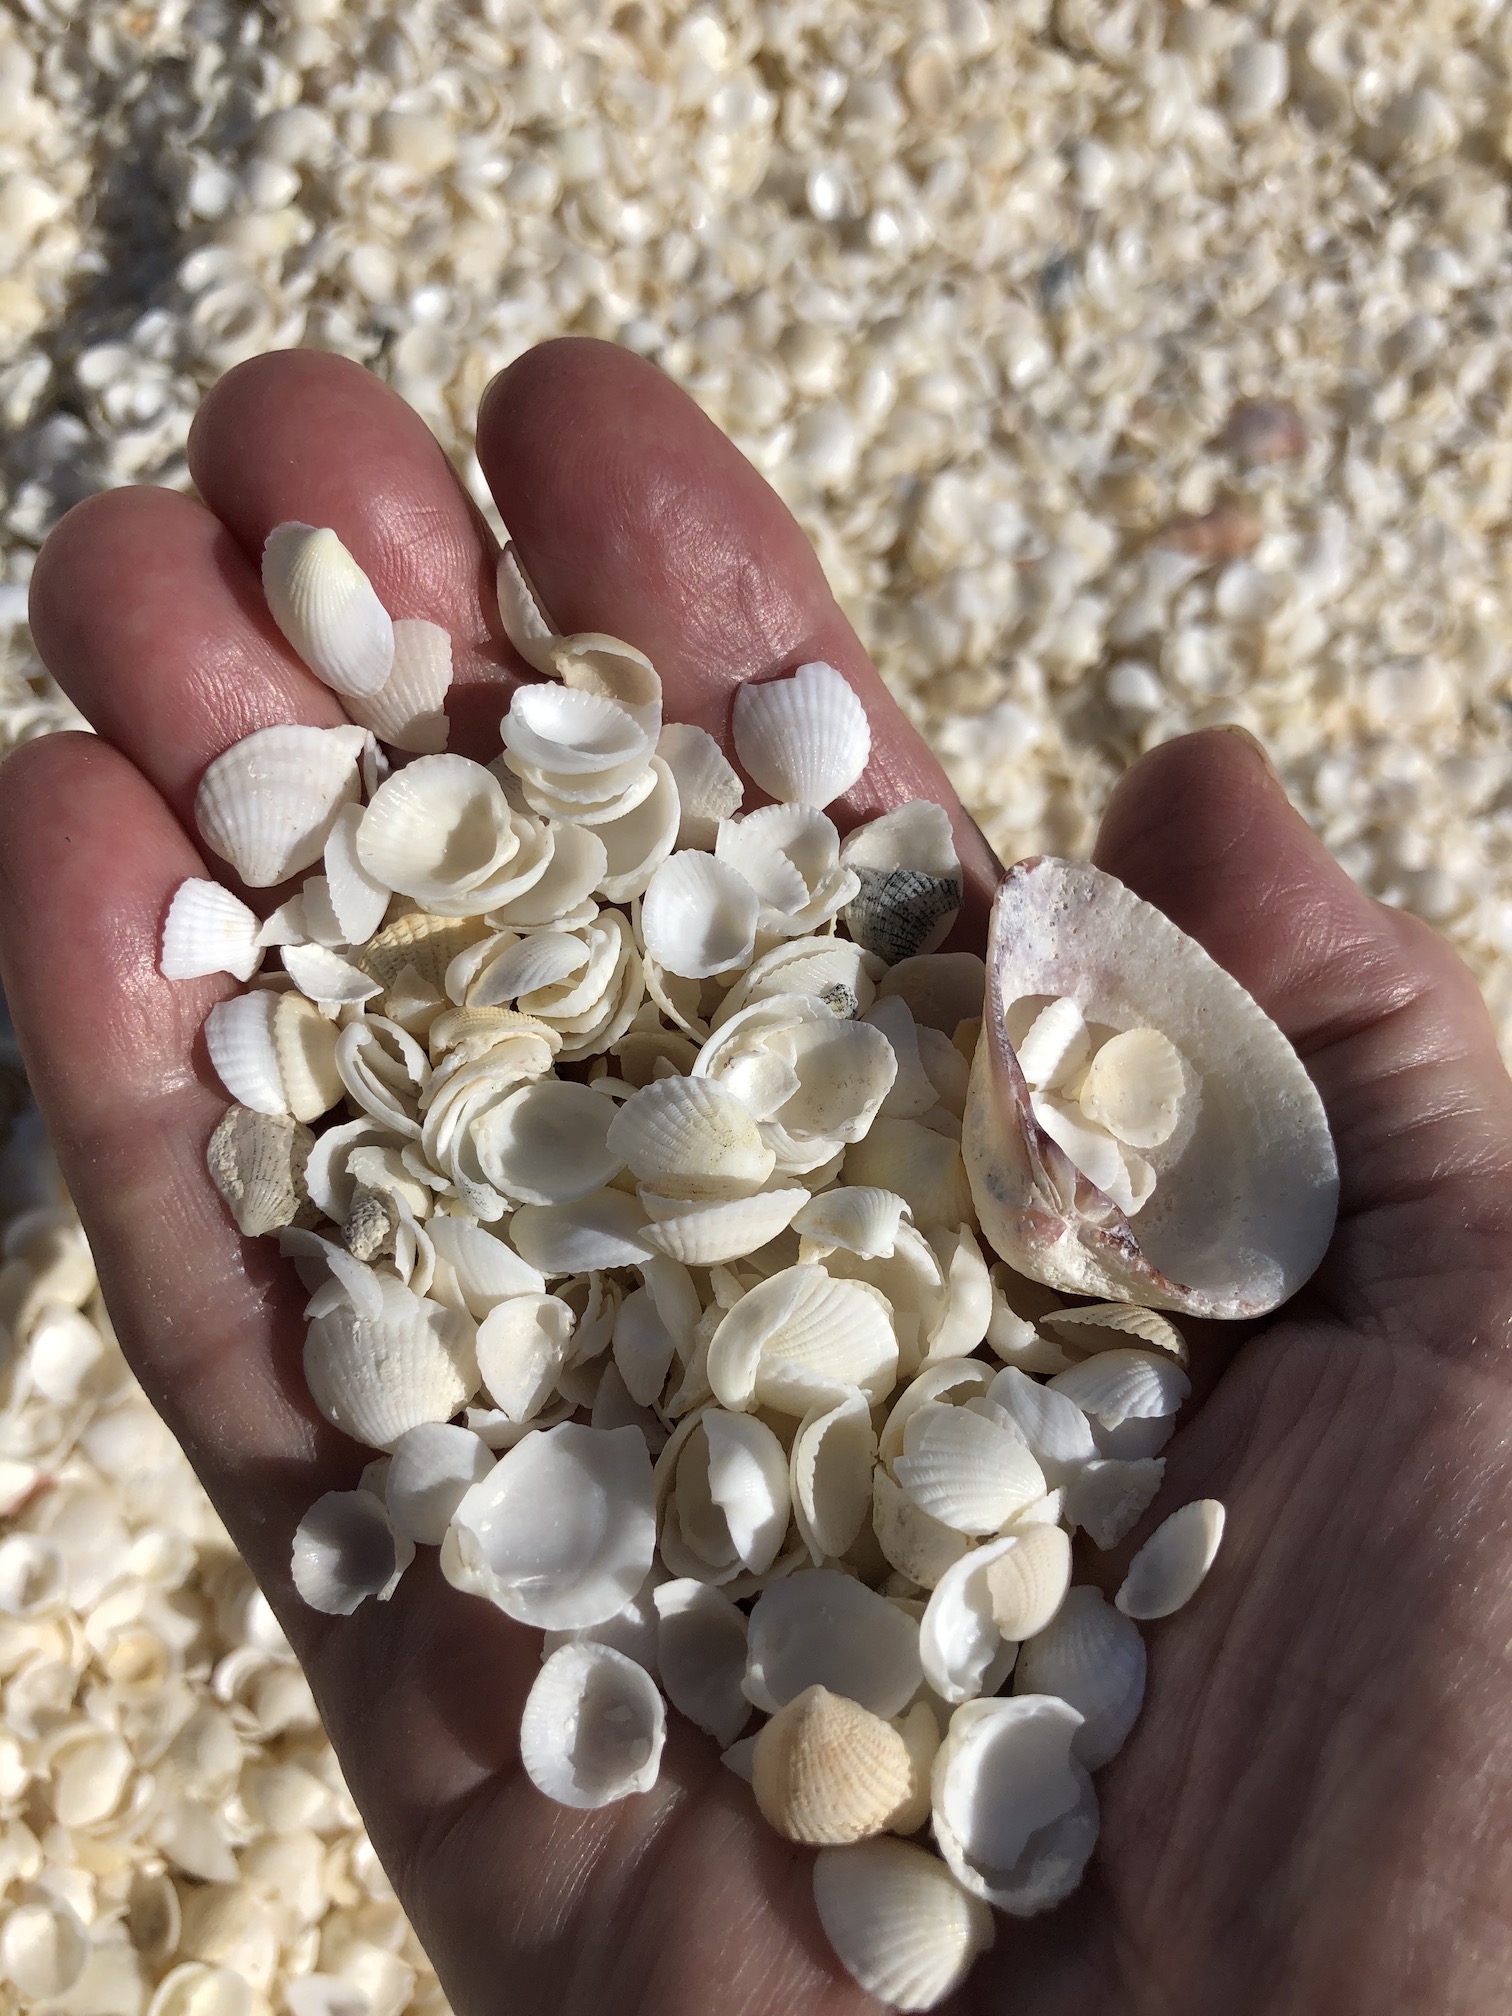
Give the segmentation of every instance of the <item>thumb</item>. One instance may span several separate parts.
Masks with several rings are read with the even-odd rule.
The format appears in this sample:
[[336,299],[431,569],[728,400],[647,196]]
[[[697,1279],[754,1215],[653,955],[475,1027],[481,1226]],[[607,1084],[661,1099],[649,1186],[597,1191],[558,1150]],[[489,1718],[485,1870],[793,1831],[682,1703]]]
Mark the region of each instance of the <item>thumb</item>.
[[1108,805],[1094,858],[1191,935],[1258,1000],[1300,1051],[1323,1099],[1338,1146],[1341,1175],[1340,1233],[1314,1287],[1354,1320],[1400,1309],[1405,1293],[1436,1305],[1435,1283],[1503,1267],[1510,1219],[1507,1177],[1512,1165],[1512,1090],[1483,1001],[1469,970],[1445,942],[1414,918],[1379,904],[1356,887],[1295,810],[1259,745],[1244,732],[1218,729],[1182,738],[1153,750],[1121,780]]

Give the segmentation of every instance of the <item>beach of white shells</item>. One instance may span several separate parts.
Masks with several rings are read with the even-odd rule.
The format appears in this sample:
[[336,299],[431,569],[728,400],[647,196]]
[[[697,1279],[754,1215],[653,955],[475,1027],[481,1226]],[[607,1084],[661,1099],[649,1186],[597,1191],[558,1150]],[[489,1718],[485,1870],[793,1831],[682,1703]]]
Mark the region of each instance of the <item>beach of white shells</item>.
[[[1463,949],[1512,1037],[1506,547],[1507,83],[1512,27],[1490,4],[1187,7],[1128,4],[635,6],[114,5],[24,4],[0,19],[0,738],[6,745],[71,718],[30,653],[24,587],[40,539],[75,498],[113,482],[185,482],[181,446],[198,397],[234,361],[294,341],[343,351],[383,372],[430,421],[479,495],[468,431],[481,385],[524,346],[568,328],[611,337],[656,358],[728,429],[795,507],[896,694],[934,743],[1000,854],[1085,853],[1110,782],[1138,749],[1189,726],[1232,719],[1261,734],[1298,804],[1366,887],[1429,918]],[[0,1313],[25,1343],[6,1372],[0,1466],[8,1526],[41,1535],[1,1566],[0,2003],[98,2016],[386,2016],[444,2005],[359,1828],[298,1673],[196,1486],[121,1365],[66,1206],[9,1226]],[[3,1165],[6,1208],[55,1207],[43,1144],[21,1116]]]

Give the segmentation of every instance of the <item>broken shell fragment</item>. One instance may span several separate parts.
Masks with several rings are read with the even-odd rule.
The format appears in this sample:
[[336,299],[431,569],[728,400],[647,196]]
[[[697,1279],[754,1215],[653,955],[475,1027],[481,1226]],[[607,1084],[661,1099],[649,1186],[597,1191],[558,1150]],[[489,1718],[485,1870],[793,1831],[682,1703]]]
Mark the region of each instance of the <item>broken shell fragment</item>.
[[454,677],[450,634],[438,624],[420,619],[399,619],[392,624],[393,646],[392,665],[382,685],[369,693],[343,696],[347,712],[388,746],[417,754],[437,754],[446,748],[449,724],[442,705]]
[[393,1528],[412,1542],[440,1547],[458,1504],[469,1488],[488,1474],[494,1465],[495,1456],[479,1436],[467,1429],[443,1422],[421,1424],[405,1432],[395,1443],[385,1485],[385,1501]]
[[720,821],[737,813],[743,801],[744,786],[711,734],[689,723],[668,723],[662,728],[656,750],[674,776],[681,815],[676,845],[681,849],[713,849]]
[[261,567],[263,591],[275,623],[298,655],[324,684],[343,695],[361,696],[376,693],[388,679],[394,656],[393,626],[370,582],[333,530],[289,521],[274,527],[264,543]]
[[792,675],[759,684],[747,682],[736,691],[731,724],[738,758],[749,776],[779,804],[800,804],[822,809],[857,783],[870,756],[871,736],[866,710],[848,682],[832,665],[817,660],[800,666]]
[[814,1893],[821,1924],[839,1959],[863,1990],[900,2011],[933,2009],[960,1985],[978,1954],[991,1947],[996,1933],[991,1912],[980,1899],[968,1893],[938,1858],[915,1844],[880,1838],[820,1850],[814,1866]]
[[739,1735],[751,1715],[751,1705],[742,1688],[747,1656],[747,1620],[745,1614],[719,1589],[689,1577],[663,1583],[652,1596],[657,1614],[657,1665],[670,1704],[727,1749]]
[[1225,1509],[1219,1501],[1205,1498],[1186,1505],[1170,1515],[1137,1552],[1115,1600],[1118,1609],[1132,1619],[1151,1620],[1171,1615],[1188,1601],[1204,1579],[1217,1554],[1225,1524]]
[[177,981],[223,971],[244,982],[252,978],[264,955],[259,939],[260,921],[246,905],[219,884],[192,877],[181,883],[173,896],[163,927],[160,969],[164,976]]
[[845,1554],[856,1540],[872,1503],[872,1478],[876,1447],[866,1395],[853,1388],[838,1403],[811,1408],[799,1425],[791,1450],[791,1479],[794,1513],[799,1531],[816,1565]]
[[757,1707],[772,1714],[806,1689],[819,1684],[884,1718],[900,1713],[920,1684],[919,1625],[906,1611],[845,1573],[825,1568],[798,1573],[769,1585],[758,1597],[749,1621],[749,1657],[743,1690]]
[[942,1573],[930,1597],[919,1626],[919,1652],[925,1678],[942,1700],[954,1704],[997,1690],[1012,1671],[1017,1652],[1017,1642],[1004,1639],[995,1622],[988,1570],[1017,1544],[1017,1536],[1010,1535],[970,1550]]
[[359,760],[367,740],[366,731],[354,726],[325,729],[280,724],[253,732],[215,758],[204,771],[195,799],[195,822],[204,841],[251,887],[271,887],[319,860],[340,807],[358,798]]
[[[1314,1271],[1332,1234],[1338,1195],[1337,1161],[1322,1104],[1293,1048],[1245,990],[1160,912],[1090,864],[1039,858],[1019,864],[1002,883],[994,905],[986,1014],[974,1064],[963,1142],[978,1218],[991,1244],[1019,1272],[1073,1292],[1228,1318],[1261,1314],[1283,1302]],[[1134,1231],[1128,1217],[1048,1133],[1010,1035],[1010,1024],[1038,1001],[1073,1000],[1086,1024],[1115,1034],[1154,1027],[1167,1038],[1193,1080],[1175,1133],[1148,1154],[1155,1184]]]
[[292,1573],[295,1588],[306,1603],[325,1614],[350,1615],[370,1594],[387,1601],[414,1554],[414,1542],[395,1533],[381,1497],[362,1489],[324,1494],[300,1523],[293,1542]]
[[1084,1718],[1072,1736],[1071,1751],[1089,1772],[1098,1770],[1120,1751],[1141,1710],[1145,1688],[1146,1656],[1143,1641],[1135,1624],[1109,1603],[1096,1588],[1083,1585],[1070,1590],[1051,1624],[1022,1646],[1013,1678],[1014,1693],[1051,1695],[1066,1701]]
[[1157,1456],[1132,1459],[1105,1458],[1088,1462],[1071,1478],[1066,1488],[1065,1515],[1070,1526],[1085,1531],[1095,1546],[1105,1551],[1117,1545],[1135,1526],[1157,1494],[1164,1472],[1164,1460]]
[[1000,1910],[1025,1917],[1052,1907],[1075,1888],[1097,1838],[1099,1813],[1089,1776],[1070,1749],[1082,1716],[1069,1703],[1051,1696],[1026,1694],[967,1703],[957,1708],[933,1767],[934,1832],[944,1858],[963,1886]]
[[644,1669],[611,1647],[588,1639],[560,1645],[543,1663],[527,1699],[520,1731],[520,1762],[537,1789],[556,1802],[578,1809],[596,1809],[653,1786],[658,1774],[665,1737],[665,1713],[660,1693]]
[[913,1761],[903,1737],[889,1722],[821,1685],[813,1685],[784,1705],[759,1731],[753,1754],[753,1789],[759,1810],[776,1831],[788,1840],[813,1845],[839,1845],[885,1832],[912,1797],[916,1786]]
[[255,1237],[292,1224],[313,1224],[316,1218],[304,1181],[305,1168],[315,1138],[309,1129],[286,1114],[266,1114],[233,1104],[216,1128],[207,1147],[207,1164],[210,1175],[244,1236]]

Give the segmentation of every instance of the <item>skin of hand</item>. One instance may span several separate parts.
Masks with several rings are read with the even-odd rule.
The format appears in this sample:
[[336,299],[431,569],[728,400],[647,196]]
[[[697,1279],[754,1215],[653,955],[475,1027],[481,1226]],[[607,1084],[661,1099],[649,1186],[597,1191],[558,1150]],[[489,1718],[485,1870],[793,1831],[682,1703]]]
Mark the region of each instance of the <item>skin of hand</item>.
[[[426,1550],[388,1603],[331,1620],[295,1600],[287,1571],[293,1527],[321,1492],[354,1486],[368,1456],[318,1417],[301,1381],[302,1294],[272,1242],[241,1241],[204,1172],[204,1144],[226,1105],[199,1032],[228,978],[170,984],[157,971],[161,919],[180,880],[225,869],[201,855],[191,801],[206,761],[258,726],[341,721],[338,700],[295,661],[263,607],[257,564],[267,530],[290,517],[336,527],[394,615],[439,620],[456,640],[452,747],[487,755],[517,666],[498,625],[490,534],[420,419],[375,380],[343,359],[287,352],[239,366],[206,399],[190,439],[197,499],[150,489],[111,490],[74,508],[48,540],[33,577],[32,627],[44,660],[99,732],[27,743],[0,768],[0,970],[40,1104],[91,1242],[121,1342],[274,1604],[303,1662],[373,1839],[460,2016],[846,2016],[874,2006],[834,1963],[811,1904],[811,1856],[772,1835],[709,1741],[675,1718],[653,1792],[591,1814],[548,1804],[518,1769],[517,1730],[540,1639],[445,1584]],[[1432,932],[1362,896],[1314,839],[1248,738],[1213,730],[1156,749],[1115,790],[1096,857],[1193,935],[1259,999],[1308,1060],[1337,1137],[1344,1183],[1339,1229],[1322,1270],[1280,1317],[1247,1336],[1209,1326],[1197,1345],[1199,1392],[1170,1448],[1163,1493],[1110,1572],[1167,1510],[1201,1495],[1227,1502],[1226,1543],[1197,1600],[1150,1630],[1147,1706],[1125,1750],[1098,1779],[1104,1832],[1082,1890],[1044,1919],[1008,1921],[951,2008],[1023,2016],[1475,2013],[1505,2008],[1512,1952],[1512,1745],[1508,1738],[1512,1485],[1512,1093],[1471,976]],[[914,795],[956,801],[862,654],[794,520],[749,465],[671,382],[626,352],[569,339],[526,354],[489,387],[479,419],[479,459],[543,600],[564,629],[620,633],[649,653],[665,680],[667,718],[699,722],[727,743],[732,688],[817,656],[838,664],[870,706],[876,742],[863,783],[834,810],[843,826]],[[956,808],[970,895],[958,942],[980,941],[996,864]]]

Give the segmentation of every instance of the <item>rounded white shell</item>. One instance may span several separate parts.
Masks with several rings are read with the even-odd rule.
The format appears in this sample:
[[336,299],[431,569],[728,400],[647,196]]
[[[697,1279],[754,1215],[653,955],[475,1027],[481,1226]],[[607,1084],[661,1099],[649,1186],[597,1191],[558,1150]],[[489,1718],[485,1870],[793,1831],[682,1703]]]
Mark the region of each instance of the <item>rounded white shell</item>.
[[646,1226],[643,1236],[649,1247],[689,1267],[726,1263],[755,1252],[787,1228],[810,1194],[800,1186],[763,1190],[750,1197],[724,1201],[667,1199],[645,1189],[641,1196],[652,1222]]
[[722,1318],[709,1344],[707,1373],[711,1388],[723,1406],[740,1410],[757,1403],[802,1416],[815,1406],[838,1400],[846,1387],[859,1387],[871,1402],[885,1398],[897,1375],[897,1343],[886,1298],[865,1284],[831,1279],[819,1266],[785,1268],[751,1290]]
[[1225,1509],[1219,1500],[1205,1499],[1190,1503],[1171,1514],[1137,1552],[1115,1600],[1118,1609],[1131,1618],[1153,1620],[1172,1614],[1188,1601],[1207,1574],[1217,1554],[1225,1525]]
[[702,978],[747,964],[753,951],[759,905],[756,893],[738,872],[709,854],[683,851],[673,855],[655,870],[644,893],[641,934],[647,951],[667,971],[687,978]]
[[270,1115],[286,1114],[289,1110],[273,1034],[274,1019],[281,996],[261,987],[212,1006],[203,1029],[211,1063],[226,1090],[237,1103],[259,1113]]
[[907,1207],[901,1196],[875,1187],[837,1186],[812,1199],[797,1213],[792,1223],[815,1250],[813,1258],[840,1247],[863,1258],[890,1258],[897,1243],[898,1230]]
[[374,694],[388,678],[394,655],[393,626],[372,585],[333,530],[289,521],[272,528],[264,544],[261,567],[264,594],[275,623],[303,662],[328,686],[345,696]]
[[178,885],[164,920],[160,969],[168,979],[186,979],[223,971],[244,982],[250,979],[264,956],[259,941],[260,921],[251,909],[218,883],[192,877]]
[[1072,1751],[1089,1772],[1098,1770],[1118,1753],[1138,1717],[1144,1697],[1146,1666],[1145,1644],[1135,1623],[1106,1601],[1097,1589],[1086,1584],[1070,1590],[1051,1624],[1022,1645],[1013,1680],[1014,1692],[1053,1695],[1068,1702],[1084,1718],[1072,1738]]
[[649,757],[656,737],[626,708],[602,695],[548,683],[522,685],[516,689],[501,728],[510,768],[532,770],[544,778],[567,781],[594,778]]
[[945,1859],[964,1886],[997,1908],[1014,1915],[1032,1915],[1061,1901],[1077,1885],[1098,1834],[1097,1804],[1087,1772],[1072,1756],[1071,1744],[1082,1717],[1067,1702],[1048,1696],[1026,1694],[965,1704],[956,1710],[933,1767],[934,1832]]
[[677,788],[681,816],[677,840],[679,848],[713,849],[720,820],[734,815],[741,806],[745,787],[712,736],[704,730],[688,723],[668,723],[662,728],[656,751],[672,772]]
[[623,904],[644,893],[656,870],[670,857],[677,838],[679,819],[677,788],[669,767],[658,757],[651,758],[652,788],[620,816],[595,823],[593,830],[606,850],[606,867],[597,889],[608,902]]
[[871,734],[865,708],[845,678],[832,665],[815,660],[799,667],[791,676],[757,684],[747,682],[737,690],[733,708],[733,734],[738,758],[752,780],[779,803],[797,803],[822,808],[857,783],[870,756]]
[[555,1078],[541,1078],[516,1089],[490,1107],[472,1126],[471,1137],[480,1172],[502,1195],[516,1202],[542,1205],[574,1202],[605,1186],[623,1166],[622,1159],[605,1141],[616,1111],[610,1101],[591,1087]]
[[512,1421],[528,1422],[548,1403],[570,1352],[574,1312],[560,1298],[540,1293],[512,1295],[491,1308],[479,1325],[476,1344],[480,1380],[491,1401]]
[[491,1471],[495,1457],[480,1437],[468,1429],[447,1423],[425,1423],[407,1431],[396,1441],[385,1484],[385,1502],[394,1528],[412,1542],[440,1546],[457,1505],[468,1489]]
[[353,726],[326,729],[281,724],[253,732],[214,759],[204,773],[195,798],[196,825],[207,845],[232,866],[247,886],[270,887],[319,860],[339,809],[359,796],[359,759],[367,740],[366,730]]
[[734,1742],[750,1717],[751,1706],[742,1689],[747,1657],[747,1620],[745,1614],[719,1589],[696,1579],[682,1578],[665,1583],[653,1593],[657,1617],[657,1662],[663,1686],[672,1705],[725,1748]]
[[1016,1513],[1045,1493],[1045,1477],[1023,1438],[1007,1426],[974,1412],[970,1407],[927,1402],[911,1414],[904,1429],[903,1450],[892,1465],[897,1481],[924,1513],[955,1530],[969,1534],[998,1533]]
[[749,1621],[749,1656],[743,1691],[757,1707],[770,1714],[810,1686],[819,1684],[885,1718],[900,1713],[916,1692],[922,1676],[919,1661],[919,1626],[908,1612],[837,1569],[807,1569],[770,1585],[758,1596]]
[[425,1422],[446,1421],[471,1398],[478,1382],[471,1322],[437,1303],[420,1298],[397,1280],[376,1276],[382,1303],[376,1315],[363,1315],[346,1299],[309,1324],[304,1351],[304,1375],[315,1403],[328,1420],[356,1440],[372,1448],[391,1450],[406,1431]]
[[944,1570],[932,1593],[919,1626],[919,1650],[923,1671],[932,1688],[947,1702],[960,1703],[999,1687],[1012,1670],[1017,1650],[1016,1642],[1003,1638],[995,1623],[988,1570],[1017,1543],[1014,1535],[975,1548]]
[[665,1737],[665,1714],[661,1695],[644,1669],[611,1647],[588,1639],[562,1645],[543,1662],[527,1699],[520,1731],[521,1764],[537,1789],[560,1804],[579,1809],[596,1809],[634,1793],[647,1791],[656,1783]]
[[920,1846],[883,1837],[819,1851],[814,1867],[814,1895],[823,1930],[843,1965],[862,1989],[900,2011],[933,2009],[963,1982],[977,1955],[991,1946],[996,1933],[990,1909],[963,1888],[943,1862]]
[[[1320,1098],[1289,1041],[1242,987],[1160,912],[1090,864],[1039,858],[1018,864],[1000,886],[993,911],[988,996],[964,1128],[964,1149],[979,1220],[991,1244],[1018,1271],[1075,1293],[1225,1317],[1261,1315],[1289,1297],[1315,1270],[1332,1236],[1338,1197],[1337,1158]],[[1005,1026],[1009,1009],[1038,997],[1074,999],[1086,1022],[1116,1030],[1154,1026],[1169,1037],[1196,1078],[1174,1136],[1149,1152],[1156,1185],[1134,1226],[1073,1164],[1040,1125]]]
[[664,1195],[703,1200],[728,1199],[752,1194],[772,1172],[774,1160],[746,1106],[732,1093],[711,1079],[669,1077],[642,1088],[623,1103],[608,1130],[608,1147],[640,1182]]
[[422,619],[401,619],[393,622],[393,662],[382,686],[364,695],[347,695],[344,703],[351,716],[389,746],[418,754],[436,754],[446,749],[449,725],[442,706],[453,679],[451,635],[439,625]]
[[370,1594],[387,1601],[414,1552],[413,1540],[396,1533],[381,1498],[364,1489],[327,1493],[315,1503],[297,1528],[293,1546],[292,1577],[297,1592],[310,1607],[330,1615],[350,1615]]
[[362,867],[375,881],[416,899],[437,915],[479,915],[505,896],[517,894],[544,875],[552,854],[549,839],[526,815],[513,813],[496,778],[483,766],[456,755],[421,756],[378,786],[356,833],[356,852]]

